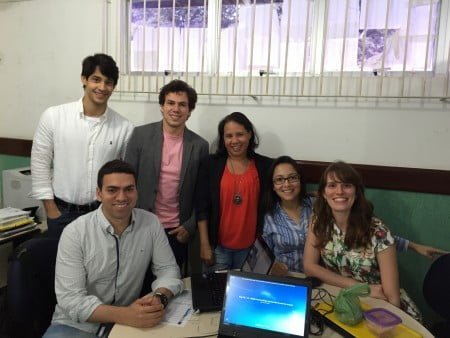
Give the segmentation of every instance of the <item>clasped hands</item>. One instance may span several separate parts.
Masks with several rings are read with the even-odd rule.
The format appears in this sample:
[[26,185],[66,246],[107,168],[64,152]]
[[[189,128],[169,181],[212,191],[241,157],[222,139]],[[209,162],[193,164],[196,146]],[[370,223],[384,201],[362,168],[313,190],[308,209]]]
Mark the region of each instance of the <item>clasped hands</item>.
[[155,326],[163,320],[165,314],[165,310],[163,306],[160,301],[159,297],[155,297],[151,295],[147,295],[134,301],[131,305],[128,306],[127,311],[128,315],[126,321],[128,325],[141,328],[149,328]]

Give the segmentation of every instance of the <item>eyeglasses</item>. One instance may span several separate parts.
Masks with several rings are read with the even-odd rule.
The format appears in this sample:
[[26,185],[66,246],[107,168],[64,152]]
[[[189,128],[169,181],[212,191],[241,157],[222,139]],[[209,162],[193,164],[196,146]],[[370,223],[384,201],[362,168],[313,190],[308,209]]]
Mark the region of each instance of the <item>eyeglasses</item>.
[[286,177],[278,176],[273,179],[273,184],[276,185],[283,185],[285,182],[286,181],[291,184],[292,183],[296,183],[300,181],[300,178],[298,174],[293,174]]

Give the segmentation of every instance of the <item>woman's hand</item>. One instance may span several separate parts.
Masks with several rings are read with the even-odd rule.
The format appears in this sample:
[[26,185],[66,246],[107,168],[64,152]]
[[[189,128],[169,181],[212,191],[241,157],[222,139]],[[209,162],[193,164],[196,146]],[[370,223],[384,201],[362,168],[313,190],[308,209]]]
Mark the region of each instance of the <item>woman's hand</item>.
[[380,284],[372,284],[368,286],[370,287],[370,297],[376,298],[384,300],[388,300],[386,296],[383,291],[382,285]]
[[288,267],[285,263],[279,262],[274,262],[274,263],[270,271],[271,276],[272,275],[279,276],[286,276],[288,273]]
[[201,259],[206,265],[210,266],[214,264],[214,259],[213,252],[211,246],[207,243],[203,244],[201,244],[200,249],[200,257]]

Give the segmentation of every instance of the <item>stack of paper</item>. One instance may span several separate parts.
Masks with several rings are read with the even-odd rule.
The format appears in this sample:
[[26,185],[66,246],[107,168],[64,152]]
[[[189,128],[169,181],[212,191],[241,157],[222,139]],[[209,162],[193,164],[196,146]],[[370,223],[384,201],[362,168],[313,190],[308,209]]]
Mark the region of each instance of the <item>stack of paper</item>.
[[6,237],[15,233],[27,230],[34,228],[37,224],[34,222],[34,218],[29,216],[31,212],[11,207],[0,209],[0,238]]

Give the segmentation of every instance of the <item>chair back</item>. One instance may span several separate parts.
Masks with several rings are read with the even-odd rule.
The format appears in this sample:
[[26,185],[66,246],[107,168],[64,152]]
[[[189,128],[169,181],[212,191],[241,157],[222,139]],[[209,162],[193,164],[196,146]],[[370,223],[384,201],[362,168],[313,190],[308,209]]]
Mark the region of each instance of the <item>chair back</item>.
[[426,301],[431,308],[442,317],[450,322],[450,254],[447,254],[440,257],[434,261],[425,276],[423,284],[423,294]]
[[15,336],[23,338],[28,337],[41,337],[50,324],[56,302],[56,298],[54,289],[55,267],[58,243],[58,239],[48,238],[34,238],[20,244],[13,252],[9,259],[7,295],[7,305],[9,318],[13,328],[11,333]]

